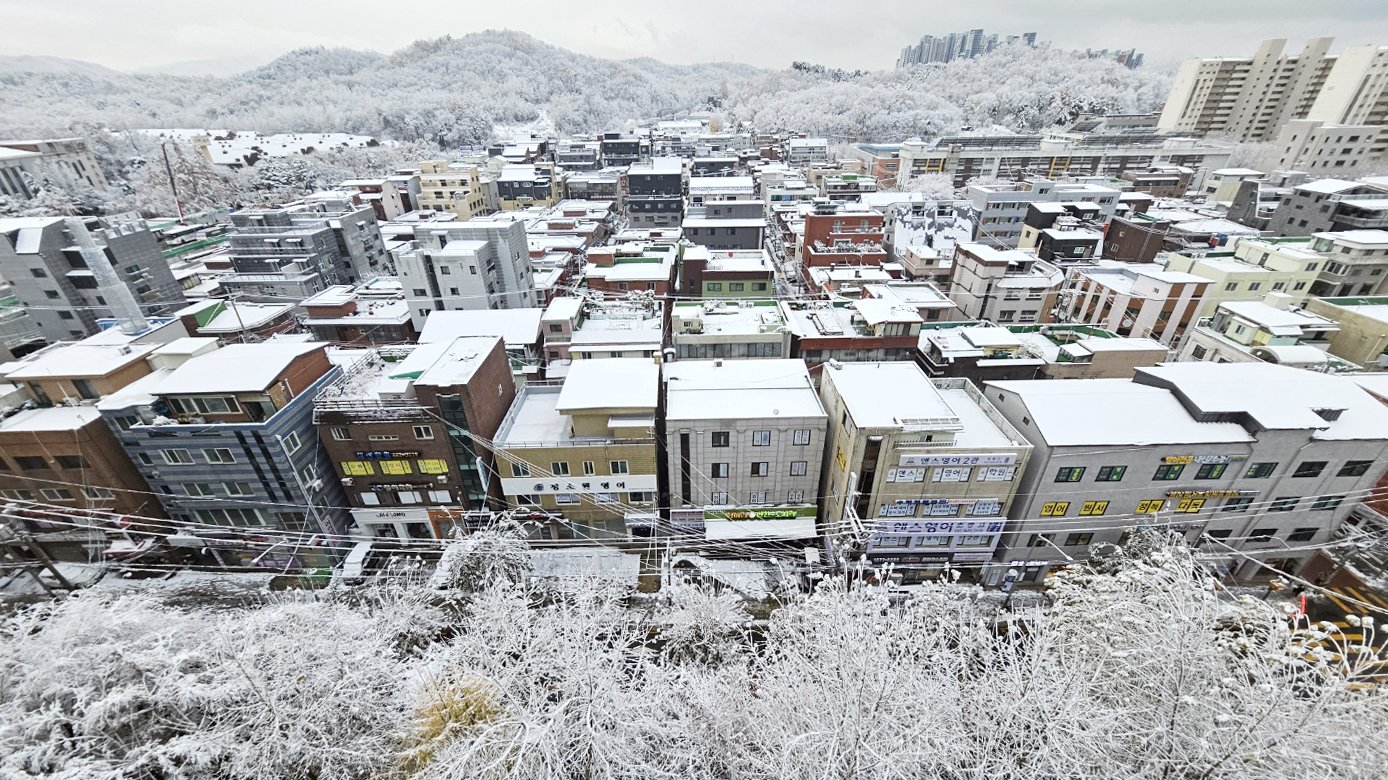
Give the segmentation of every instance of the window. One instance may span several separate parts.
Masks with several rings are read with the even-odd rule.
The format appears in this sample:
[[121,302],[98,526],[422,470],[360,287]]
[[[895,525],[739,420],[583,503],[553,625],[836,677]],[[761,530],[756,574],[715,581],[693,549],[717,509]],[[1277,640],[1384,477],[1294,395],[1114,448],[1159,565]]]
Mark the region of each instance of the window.
[[1227,468],[1227,464],[1220,463],[1201,464],[1194,478],[1198,480],[1211,480],[1220,478]]
[[1082,516],[1100,516],[1105,514],[1110,502],[1104,499],[1103,501],[1086,501],[1082,503],[1081,509],[1079,514]]
[[1245,474],[1245,478],[1268,478],[1273,474],[1278,464],[1275,462],[1252,463]]
[[347,441],[351,438],[350,433],[346,427],[332,427],[330,430],[332,438],[338,441]]
[[1208,353],[1208,350],[1203,346],[1197,345],[1192,348],[1192,357],[1196,360],[1203,360]]
[[1048,534],[1033,534],[1029,537],[1028,544],[1029,547],[1046,547],[1048,542],[1053,542],[1055,537],[1053,532]]
[[283,442],[286,452],[291,454],[298,451],[302,445],[300,438],[296,432],[292,431],[283,437]]
[[1227,499],[1221,507],[1222,510],[1228,512],[1241,512],[1246,511],[1253,501],[1253,497],[1249,496],[1241,496]]
[[1300,501],[1300,497],[1280,497],[1271,502],[1268,508],[1268,512],[1288,512],[1294,510],[1296,506]]
[[1165,499],[1149,499],[1147,500],[1142,500],[1138,502],[1134,511],[1137,514],[1150,514],[1160,512],[1165,506]]
[[189,451],[185,449],[172,449],[168,450],[161,450],[160,453],[165,463],[172,465],[184,465],[191,464],[193,461]]
[[1342,495],[1331,495],[1329,496],[1323,496],[1314,501],[1311,507],[1312,510],[1333,510],[1342,505],[1346,497]]
[[[207,463],[216,464],[229,464],[237,462],[232,452],[229,448],[208,448],[201,451]],[[192,463],[191,458],[186,462]]]
[[582,471],[585,476],[590,476],[595,474],[595,465],[593,461],[584,461],[582,464]]
[[15,456],[14,459],[17,465],[23,470],[45,470],[49,468],[47,461],[43,457],[35,456]]
[[1273,541],[1276,537],[1276,529],[1272,528],[1262,528],[1253,530],[1248,540],[1251,543],[1267,543]]
[[1287,537],[1287,542],[1308,542],[1312,540],[1318,532],[1318,528],[1311,527],[1309,528],[1298,528],[1289,533]]
[[570,475],[570,471],[568,462],[552,462],[550,465],[550,471],[553,476],[566,476]]
[[654,502],[654,493],[647,491],[633,491],[628,493],[629,503],[634,503],[645,504]]
[[767,430],[753,430],[753,446],[769,446],[771,443],[771,431]]
[[1089,545],[1093,537],[1093,533],[1087,532],[1082,533],[1074,533],[1068,534],[1065,543],[1066,546],[1076,546]]
[[1370,460],[1357,460],[1355,461],[1347,461],[1339,470],[1336,475],[1339,477],[1355,477],[1365,475],[1374,462]]
[[517,506],[522,506],[537,507],[541,504],[539,495],[529,494],[516,494],[515,499]]
[[1061,467],[1058,471],[1054,482],[1079,482],[1082,476],[1085,471],[1085,467]]
[[724,505],[728,504],[728,493],[723,491],[713,491],[711,494],[711,502],[716,505]]
[[1179,478],[1184,468],[1184,464],[1166,464],[1158,466],[1153,477],[1153,481],[1168,481],[1175,480]]
[[741,282],[730,282],[729,285],[729,291],[744,291],[745,284]]
[[1315,477],[1321,474],[1328,464],[1326,461],[1306,461],[1297,465],[1292,477],[1296,478],[1309,477]]
[[727,463],[712,463],[710,469],[710,476],[713,478],[728,478],[730,473],[730,465]]
[[82,487],[81,491],[87,500],[109,500],[114,498],[115,494],[113,490],[107,488],[95,487]]
[[874,541],[875,548],[904,548],[909,545],[910,537],[904,536],[879,536]]
[[212,483],[194,482],[182,483],[183,490],[188,496],[200,497],[212,496],[215,495]]
[[420,491],[398,491],[395,493],[397,501],[400,505],[414,505],[422,503],[422,497]]
[[714,431],[711,435],[711,447],[730,447],[730,433],[726,431]]
[[64,488],[45,488],[40,490],[40,495],[44,498],[51,501],[69,501],[74,500],[74,496],[71,491]]
[[173,397],[168,399],[171,406],[177,411],[184,414],[225,414],[236,413],[240,411],[239,404],[233,396],[198,396],[185,398]]
[[1121,481],[1126,471],[1126,466],[1121,465],[1119,466],[1104,466],[1100,467],[1096,475],[1096,481],[1105,482],[1116,482]]
[[431,440],[435,437],[431,426],[427,425],[414,425],[412,428],[414,436],[417,440]]
[[437,503],[451,503],[452,499],[452,495],[450,491],[446,490],[430,490],[428,493],[429,501]]
[[722,284],[718,282],[707,282],[706,285],[706,289],[711,292],[722,292]]
[[791,503],[804,502],[804,490],[790,490],[787,494],[787,501]]
[[1238,282],[1230,282],[1225,284],[1224,291],[1236,291],[1238,287]]
[[525,477],[530,476],[530,465],[527,463],[512,463],[510,466],[512,475],[515,477]]
[[228,496],[248,496],[252,495],[252,488],[249,482],[226,482],[222,485]]
[[1048,502],[1043,505],[1041,512],[1041,517],[1059,517],[1063,516],[1068,512],[1069,502]]
[[58,455],[54,457],[60,468],[65,469],[81,469],[87,467],[87,464],[82,457],[71,455]]
[[397,435],[389,434],[370,434],[368,437],[368,441],[373,442],[383,442],[398,441],[399,437]]
[[807,471],[808,461],[791,461],[789,475],[792,476],[803,476],[807,475]]
[[757,477],[765,477],[769,476],[769,462],[764,461],[762,462],[752,462],[750,465],[750,476]]
[[1205,532],[1204,536],[1214,539],[1227,539],[1231,535],[1232,531],[1228,529],[1223,529],[1221,530],[1214,530]]
[[4,489],[0,491],[0,497],[16,500],[30,500],[33,496],[32,491],[15,489]]
[[807,429],[798,429],[793,431],[793,445],[800,446],[809,445],[811,440],[811,430]]
[[629,466],[629,462],[626,460],[615,460],[609,462],[610,475],[624,475],[630,473]]

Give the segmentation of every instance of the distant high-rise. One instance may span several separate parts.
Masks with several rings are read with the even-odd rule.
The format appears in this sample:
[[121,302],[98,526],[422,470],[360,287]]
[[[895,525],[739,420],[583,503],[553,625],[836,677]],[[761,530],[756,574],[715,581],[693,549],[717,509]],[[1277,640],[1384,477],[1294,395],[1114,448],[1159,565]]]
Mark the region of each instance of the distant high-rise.
[[997,33],[985,34],[984,29],[975,29],[965,32],[950,33],[942,36],[924,35],[916,45],[904,47],[897,62],[897,68],[926,63],[949,62],[958,59],[968,59],[992,52],[1002,45],[1020,44],[1032,47],[1036,46],[1036,33],[1032,32],[1001,37]]

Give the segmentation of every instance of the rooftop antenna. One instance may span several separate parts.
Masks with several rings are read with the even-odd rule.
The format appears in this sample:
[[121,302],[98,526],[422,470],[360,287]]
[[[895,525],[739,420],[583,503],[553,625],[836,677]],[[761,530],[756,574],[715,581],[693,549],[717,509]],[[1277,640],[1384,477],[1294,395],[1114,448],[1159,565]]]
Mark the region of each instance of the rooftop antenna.
[[97,281],[98,287],[117,320],[119,328],[123,333],[133,336],[149,330],[150,326],[132,292],[116,273],[103,249],[97,245],[83,221],[78,218],[66,218],[65,224],[89,269]]

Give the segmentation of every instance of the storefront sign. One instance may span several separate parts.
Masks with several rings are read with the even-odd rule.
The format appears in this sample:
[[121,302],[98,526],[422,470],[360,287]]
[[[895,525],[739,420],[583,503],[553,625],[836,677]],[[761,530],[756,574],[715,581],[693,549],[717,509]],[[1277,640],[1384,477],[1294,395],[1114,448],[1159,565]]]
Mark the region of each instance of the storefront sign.
[[654,492],[657,488],[657,479],[655,475],[624,475],[620,477],[594,477],[579,479],[566,478],[562,479],[549,478],[505,477],[501,479],[504,494],[509,496],[522,495],[551,495],[561,493],[624,492]]
[[1166,494],[1169,498],[1227,498],[1258,495],[1258,490],[1169,490]]
[[897,535],[932,535],[1001,533],[1004,526],[1004,520],[992,520],[922,521],[902,521],[880,520],[876,523],[878,532]]
[[1016,453],[994,453],[992,454],[910,455],[902,455],[898,465],[905,467],[966,466],[986,465],[991,466],[1006,466],[1016,464]]
[[1165,456],[1162,460],[1162,464],[1216,464],[1229,463],[1235,461],[1247,460],[1248,455],[1186,455],[1184,456]]
[[420,522],[427,522],[429,518],[427,510],[423,508],[408,508],[404,509],[351,509],[351,515],[358,525],[369,524],[386,524]]
[[356,458],[362,460],[374,460],[397,459],[412,458],[420,456],[420,452],[416,451],[357,451],[355,454]]
[[791,519],[799,517],[814,517],[816,513],[816,508],[812,506],[798,507],[752,509],[708,510],[704,512],[704,519],[723,519],[735,521],[751,521],[760,520]]

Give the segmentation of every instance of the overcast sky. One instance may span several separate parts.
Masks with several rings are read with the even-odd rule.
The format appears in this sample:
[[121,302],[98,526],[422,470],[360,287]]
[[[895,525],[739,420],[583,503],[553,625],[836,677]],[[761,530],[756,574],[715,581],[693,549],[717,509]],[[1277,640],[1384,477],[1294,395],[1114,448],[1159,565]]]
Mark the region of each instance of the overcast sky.
[[648,56],[675,63],[727,60],[781,68],[796,60],[865,69],[892,67],[899,49],[922,36],[980,27],[1004,35],[1031,31],[1063,48],[1138,48],[1152,60],[1173,60],[1190,56],[1248,55],[1262,38],[1287,37],[1294,49],[1308,36],[1336,36],[1335,50],[1362,42],[1388,44],[1388,0],[1165,0],[1161,2],[1118,2],[1111,0],[949,0],[879,0],[869,3],[823,2],[819,0],[705,0],[680,4],[658,0],[524,0],[520,2],[465,0],[71,0],[0,0],[0,54],[44,55],[86,60],[125,70],[212,58],[253,65],[300,47],[317,45],[393,51],[417,39],[503,28],[519,30],[556,45],[592,55],[617,58]]

